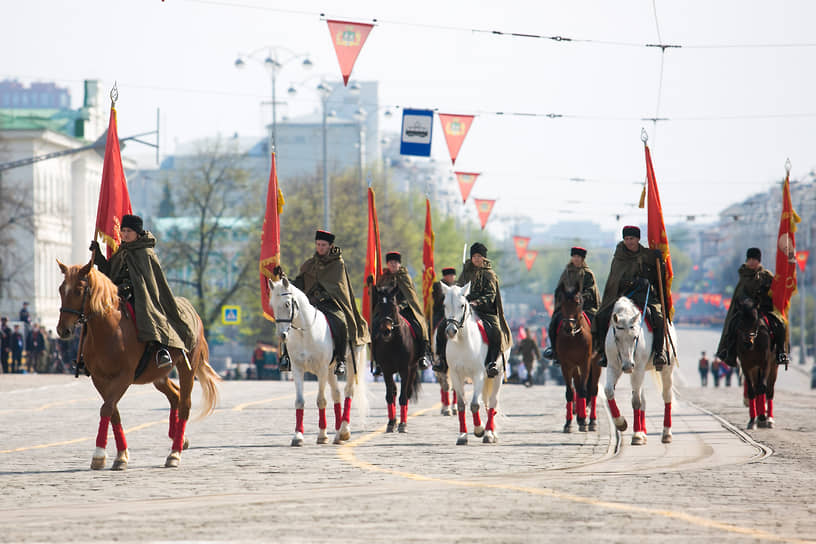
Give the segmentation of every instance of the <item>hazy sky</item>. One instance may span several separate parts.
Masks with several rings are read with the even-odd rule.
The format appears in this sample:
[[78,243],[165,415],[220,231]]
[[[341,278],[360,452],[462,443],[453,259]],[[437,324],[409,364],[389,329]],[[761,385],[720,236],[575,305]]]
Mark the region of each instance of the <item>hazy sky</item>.
[[[270,79],[259,64],[240,71],[234,69],[235,56],[271,45],[309,53],[316,67],[308,74],[294,63],[282,69],[277,90],[283,97],[289,84],[313,76],[277,115],[308,113],[318,108],[315,75],[326,74],[335,82],[342,80],[326,24],[319,16],[379,22],[368,37],[351,78],[379,80],[381,105],[437,108],[444,113],[478,114],[457,160],[457,170],[484,172],[471,194],[478,198],[499,198],[494,214],[526,213],[547,222],[559,219],[596,219],[608,226],[645,221],[645,211],[635,209],[645,171],[640,129],[647,128],[667,223],[692,214],[707,222],[724,206],[767,188],[783,177],[785,158],[791,157],[793,178],[802,177],[816,167],[814,147],[816,39],[813,35],[816,1],[701,1],[491,2],[417,1],[269,2],[257,0],[147,0],[118,1],[4,0],[0,6],[2,17],[0,78],[14,77],[22,81],[52,81],[71,87],[74,107],[80,106],[83,78],[98,78],[108,88],[117,79],[120,88],[119,117],[120,136],[153,129],[157,106],[162,110],[164,153],[171,153],[175,143],[218,134],[262,135],[269,118]],[[654,127],[640,118],[656,116],[661,62],[661,49],[642,46],[658,42],[654,4],[663,44],[683,45],[665,51],[659,116],[671,119]],[[496,35],[474,29],[569,37],[592,42],[572,42]],[[435,124],[435,159],[449,162],[440,127]],[[562,118],[498,116],[499,111],[566,115]],[[398,131],[400,114],[384,125]],[[766,45],[811,44],[807,47],[759,47]],[[141,153],[133,143],[125,154]]]

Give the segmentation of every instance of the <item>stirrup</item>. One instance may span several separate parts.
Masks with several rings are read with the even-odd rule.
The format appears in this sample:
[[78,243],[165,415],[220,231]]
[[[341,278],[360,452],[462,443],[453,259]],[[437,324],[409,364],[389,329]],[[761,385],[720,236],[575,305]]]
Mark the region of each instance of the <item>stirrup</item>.
[[337,360],[336,359],[335,364],[334,374],[338,376],[342,376],[346,374],[345,362],[343,361]]
[[383,372],[382,369],[379,364],[375,363],[374,362],[372,373],[373,376],[382,376]]
[[171,357],[167,348],[162,347],[157,350],[156,355],[156,362],[158,368],[163,368],[174,365]]
[[486,374],[488,378],[494,378],[499,375],[499,371],[497,365],[495,361],[488,363],[486,367]]
[[430,362],[429,357],[427,354],[423,354],[420,358],[418,362],[419,369],[421,370],[425,370],[431,367],[431,363]]
[[291,371],[291,361],[288,353],[284,353],[281,357],[279,361],[279,371]]
[[542,357],[550,360],[554,360],[555,359],[555,355],[554,350],[551,346],[548,346],[542,353]]
[[440,360],[432,365],[432,370],[436,372],[444,373],[448,370],[448,366],[445,360],[440,359]]
[[598,366],[603,368],[607,367],[607,359],[605,354],[602,354],[600,358],[599,358],[597,362]]
[[786,365],[790,363],[789,358],[787,354],[783,351],[776,353],[777,364],[784,364]]

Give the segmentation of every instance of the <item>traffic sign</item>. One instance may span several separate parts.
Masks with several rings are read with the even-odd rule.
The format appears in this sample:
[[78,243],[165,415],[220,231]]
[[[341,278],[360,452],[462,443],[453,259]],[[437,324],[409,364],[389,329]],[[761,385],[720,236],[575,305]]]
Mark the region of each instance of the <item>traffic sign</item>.
[[241,307],[232,305],[226,305],[222,307],[221,318],[222,324],[229,325],[239,325],[241,322]]
[[430,156],[431,150],[432,131],[433,123],[433,110],[427,110],[403,109],[403,114],[400,155]]

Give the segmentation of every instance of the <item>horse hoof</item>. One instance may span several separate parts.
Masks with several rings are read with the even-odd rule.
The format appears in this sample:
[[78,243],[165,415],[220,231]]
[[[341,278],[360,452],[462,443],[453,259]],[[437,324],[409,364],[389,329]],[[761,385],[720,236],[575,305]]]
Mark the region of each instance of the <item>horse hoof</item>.
[[165,468],[176,468],[179,466],[180,458],[180,452],[174,451],[166,458]]
[[456,445],[467,445],[468,441],[467,433],[462,433],[457,440]]
[[186,450],[189,448],[190,444],[190,443],[189,439],[185,436],[184,441],[182,448],[182,450]]
[[332,443],[338,445],[342,443],[342,441],[340,438],[340,432],[338,431],[335,435],[335,436]]
[[443,406],[440,411],[441,415],[445,416],[449,416],[452,415],[451,407],[449,406]]
[[116,459],[118,460],[115,460],[111,468],[111,470],[119,471],[123,471],[127,469],[128,464],[128,460],[122,460]]
[[479,438],[483,437],[485,432],[485,428],[484,427],[480,425],[474,429],[474,436],[478,437]]
[[628,424],[624,417],[620,416],[619,418],[615,418],[614,420],[616,429],[621,432],[623,432],[628,428]]
[[319,444],[324,444],[328,443],[329,439],[327,433],[326,435],[325,430],[322,430],[320,434],[318,435],[316,443]]
[[587,432],[588,428],[587,429],[587,424],[585,419],[579,419],[578,422],[578,428],[579,432]]
[[768,418],[767,422],[766,423],[766,428],[767,428],[771,429],[775,427],[773,418]]
[[571,433],[572,431],[572,420],[568,420],[564,425],[563,430],[564,433]]
[[396,425],[396,420],[389,420],[386,428],[386,432],[388,433],[392,433],[395,431]]
[[293,438],[291,442],[291,446],[294,447],[299,447],[303,445],[304,441],[303,435],[301,433],[297,433]]
[[670,431],[666,432],[665,430],[662,435],[661,442],[665,444],[673,443],[672,442],[672,435]]
[[646,435],[643,434],[639,432],[637,433],[636,433],[632,436],[631,445],[644,445],[648,442],[647,441]]
[[452,415],[456,415],[458,414],[458,410],[456,406],[454,405],[452,405],[451,408],[451,413]]
[[496,443],[496,438],[493,432],[491,431],[487,431],[484,436],[483,439],[483,443],[490,444]]
[[597,420],[591,418],[588,427],[588,431],[590,432],[594,432],[598,430]]
[[757,424],[755,419],[750,419],[746,427],[746,430],[752,430],[757,428]]
[[106,456],[102,457],[93,457],[90,468],[94,470],[100,470],[105,468]]
[[407,423],[403,422],[401,422],[398,426],[398,432],[401,433],[406,433],[407,431]]
[[348,441],[351,437],[350,429],[348,425],[344,421],[344,423],[338,433],[341,441]]

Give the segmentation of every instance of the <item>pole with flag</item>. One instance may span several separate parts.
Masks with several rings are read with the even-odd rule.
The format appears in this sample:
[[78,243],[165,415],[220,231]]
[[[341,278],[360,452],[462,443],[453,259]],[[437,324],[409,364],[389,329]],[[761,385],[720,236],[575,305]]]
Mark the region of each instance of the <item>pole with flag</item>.
[[368,191],[368,229],[367,248],[364,275],[366,284],[363,290],[362,305],[362,315],[367,322],[371,325],[371,314],[372,310],[371,289],[370,283],[375,285],[382,273],[382,256],[375,202],[375,196],[373,188],[369,186]]
[[121,158],[117,127],[115,103],[118,99],[118,90],[116,83],[110,93],[111,101],[111,108],[106,143],[94,238],[100,238],[107,247],[107,259],[118,249],[121,240],[121,235],[120,231],[122,216],[132,214],[132,208]]
[[426,216],[423,247],[423,262],[424,268],[422,280],[423,308],[426,319],[431,320],[433,312],[433,299],[432,292],[435,279],[434,260],[434,233],[432,229],[432,224],[430,202],[426,196]]
[[786,162],[786,177],[783,184],[782,197],[782,210],[777,241],[776,264],[775,275],[771,286],[771,290],[774,308],[783,318],[787,328],[790,300],[797,290],[797,280],[796,271],[797,265],[795,243],[796,224],[800,222],[800,218],[793,209],[791,200],[789,178],[790,166],[789,158]]
[[262,231],[259,269],[260,273],[261,300],[264,317],[271,321],[275,320],[274,312],[269,303],[269,292],[268,279],[276,280],[280,279],[279,271],[280,261],[280,216],[284,203],[283,195],[278,185],[276,170],[276,153],[272,151],[271,168],[267,196],[266,209]]

